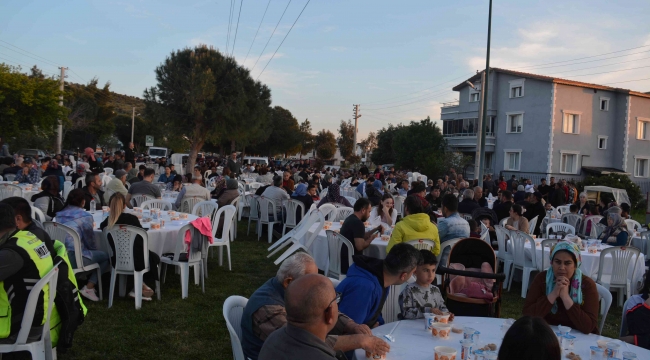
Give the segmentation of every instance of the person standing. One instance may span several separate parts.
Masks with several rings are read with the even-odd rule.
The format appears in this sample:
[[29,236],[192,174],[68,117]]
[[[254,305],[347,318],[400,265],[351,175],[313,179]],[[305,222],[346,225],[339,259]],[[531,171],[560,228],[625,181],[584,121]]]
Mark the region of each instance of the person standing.
[[233,151],[230,158],[227,163],[227,167],[230,169],[231,173],[231,177],[236,179],[241,172],[240,164],[237,160],[237,153]]
[[133,142],[130,142],[127,149],[125,149],[124,158],[125,156],[125,162],[130,162],[134,168],[135,166],[135,155],[134,146]]

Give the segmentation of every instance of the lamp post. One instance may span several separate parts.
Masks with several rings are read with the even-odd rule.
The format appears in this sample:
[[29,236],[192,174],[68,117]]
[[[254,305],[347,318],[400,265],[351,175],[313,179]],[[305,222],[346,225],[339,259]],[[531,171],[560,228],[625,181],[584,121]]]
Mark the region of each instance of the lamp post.
[[[485,141],[487,121],[487,107],[489,75],[490,65],[489,67],[490,53],[491,27],[492,5],[492,0],[489,0],[488,34],[487,39],[487,43],[486,66],[484,72],[484,81],[481,86],[481,108],[482,110],[480,134],[480,144],[476,145],[480,147],[479,157],[478,162],[479,162],[477,178],[478,181],[482,181],[485,164]],[[479,182],[478,186],[482,186],[482,182]]]

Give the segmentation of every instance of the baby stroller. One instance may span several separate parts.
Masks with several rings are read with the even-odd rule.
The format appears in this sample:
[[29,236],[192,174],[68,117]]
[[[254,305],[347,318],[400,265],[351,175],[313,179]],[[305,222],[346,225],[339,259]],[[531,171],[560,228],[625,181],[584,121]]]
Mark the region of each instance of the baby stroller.
[[465,238],[456,243],[449,254],[447,264],[439,264],[438,273],[443,275],[442,294],[446,296],[446,305],[449,311],[458,316],[499,317],[500,313],[502,283],[505,279],[505,273],[496,273],[497,265],[496,256],[491,246],[482,240],[474,238]]

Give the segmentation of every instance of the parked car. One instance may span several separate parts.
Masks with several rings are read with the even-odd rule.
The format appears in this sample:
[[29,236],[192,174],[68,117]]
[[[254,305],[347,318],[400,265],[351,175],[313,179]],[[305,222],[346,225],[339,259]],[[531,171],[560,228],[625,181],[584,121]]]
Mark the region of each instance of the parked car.
[[18,151],[18,154],[24,157],[28,156],[29,157],[33,157],[38,155],[38,157],[42,159],[43,158],[47,156],[47,155],[43,150],[37,149],[22,149]]

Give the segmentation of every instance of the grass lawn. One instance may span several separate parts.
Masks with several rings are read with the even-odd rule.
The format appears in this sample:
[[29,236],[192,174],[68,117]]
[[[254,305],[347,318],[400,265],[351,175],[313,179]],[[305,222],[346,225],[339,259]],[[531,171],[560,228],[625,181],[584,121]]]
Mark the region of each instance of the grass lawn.
[[[219,267],[217,257],[209,260],[209,277],[206,281],[206,293],[202,295],[200,287],[193,285],[193,277],[190,276],[189,298],[182,300],[179,278],[171,268],[168,272],[166,284],[162,284],[162,301],[143,302],[143,308],[137,311],[131,298],[116,298],[111,309],[107,308],[107,286],[104,291],[105,300],[95,303],[86,301],[89,310],[85,322],[77,331],[73,348],[65,354],[59,354],[59,359],[190,359],[232,359],[230,340],[222,314],[222,304],[229,295],[250,296],[258,287],[275,274],[277,267],[266,257],[268,244],[263,240],[258,242],[255,235],[246,236],[246,222],[239,223],[239,238],[231,245],[232,272],[225,267]],[[520,284],[514,282],[512,292],[504,292],[502,304],[502,318],[520,318],[524,300],[520,296]],[[622,309],[613,304],[603,334],[609,337],[618,337]]]

